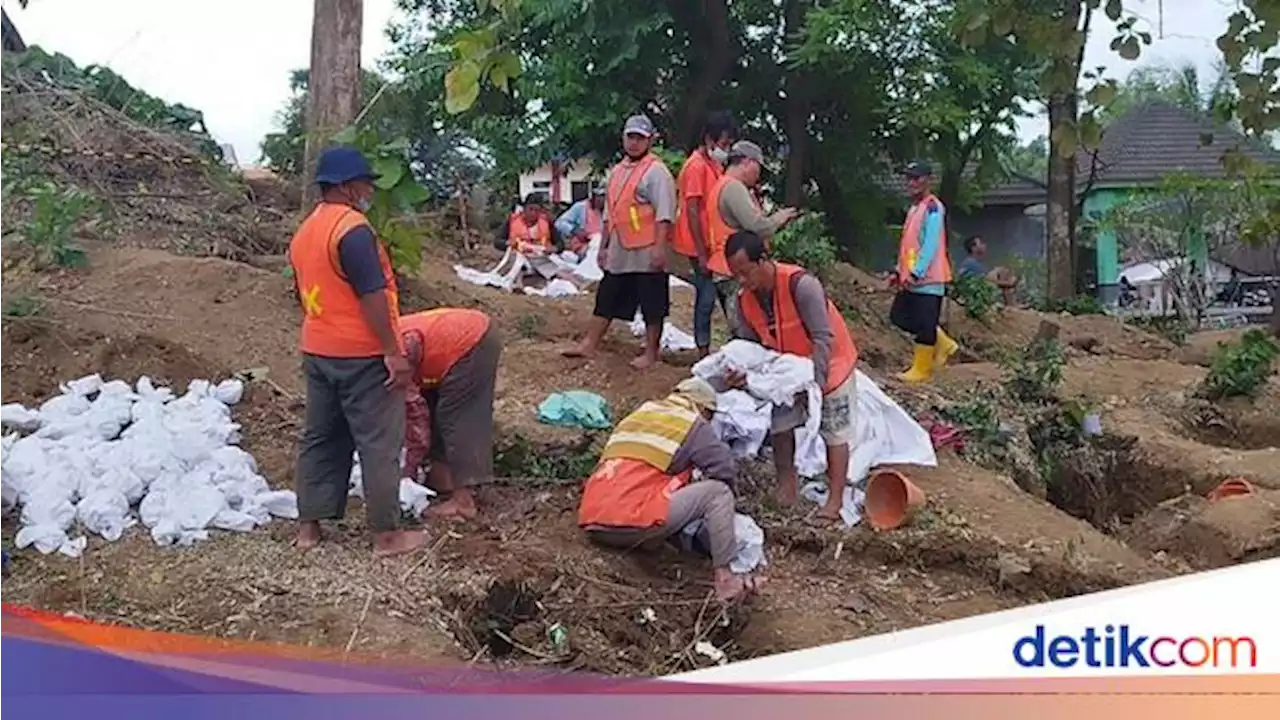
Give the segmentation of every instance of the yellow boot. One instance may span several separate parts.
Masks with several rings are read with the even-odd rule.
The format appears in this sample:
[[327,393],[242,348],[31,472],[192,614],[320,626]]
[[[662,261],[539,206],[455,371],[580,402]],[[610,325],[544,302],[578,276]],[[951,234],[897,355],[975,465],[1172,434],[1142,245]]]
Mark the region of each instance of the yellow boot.
[[911,383],[920,383],[929,381],[932,376],[934,354],[937,349],[933,346],[929,346],[917,344],[914,349],[913,365],[908,370],[898,375],[901,380]]
[[937,330],[937,338],[933,360],[933,369],[937,369],[943,367],[954,353],[959,349],[959,344],[940,327]]

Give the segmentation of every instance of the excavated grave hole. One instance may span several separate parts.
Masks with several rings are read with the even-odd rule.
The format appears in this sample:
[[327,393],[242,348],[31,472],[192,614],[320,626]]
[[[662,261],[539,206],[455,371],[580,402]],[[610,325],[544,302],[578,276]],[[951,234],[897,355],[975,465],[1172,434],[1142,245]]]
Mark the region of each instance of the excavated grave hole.
[[1245,399],[1233,400],[1224,406],[1204,400],[1190,400],[1181,418],[1181,429],[1184,436],[1201,443],[1236,450],[1256,450],[1280,446],[1280,412],[1257,405]]

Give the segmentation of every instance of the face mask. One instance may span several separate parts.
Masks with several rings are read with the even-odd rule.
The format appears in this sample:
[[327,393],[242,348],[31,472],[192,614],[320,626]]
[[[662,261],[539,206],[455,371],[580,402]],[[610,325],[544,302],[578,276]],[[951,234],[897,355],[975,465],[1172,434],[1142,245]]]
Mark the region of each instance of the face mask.
[[363,198],[356,201],[355,205],[358,210],[363,213],[367,213],[371,208],[372,202],[370,198]]
[[722,165],[726,164],[728,157],[728,151],[722,148],[717,147],[713,147],[709,152],[710,157]]

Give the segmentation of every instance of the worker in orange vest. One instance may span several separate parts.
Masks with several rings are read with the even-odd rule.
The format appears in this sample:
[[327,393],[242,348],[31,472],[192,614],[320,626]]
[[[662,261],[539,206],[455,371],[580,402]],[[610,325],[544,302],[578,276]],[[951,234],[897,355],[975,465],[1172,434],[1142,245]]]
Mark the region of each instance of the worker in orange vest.
[[639,310],[645,325],[644,351],[630,363],[634,369],[644,370],[659,362],[662,328],[670,309],[667,251],[677,210],[675,181],[667,167],[651,150],[658,133],[648,116],[636,115],[626,121],[623,132],[624,158],[610,172],[606,186],[605,232],[597,258],[604,275],[597,288],[592,322],[585,337],[578,345],[563,352],[566,357],[583,358],[593,357],[613,320],[631,321]]
[[737,129],[732,115],[725,111],[710,114],[703,127],[700,145],[690,154],[681,168],[677,181],[679,209],[672,249],[689,259],[695,291],[693,333],[699,356],[706,357],[710,352],[712,314],[718,300],[730,326],[736,319],[736,312],[731,312],[732,293],[725,283],[717,283],[714,275],[708,270],[710,226],[706,200],[714,185],[723,173]]
[[415,478],[429,454],[431,461],[427,484],[445,500],[428,508],[427,516],[472,518],[478,513],[471,487],[492,477],[493,417],[494,394],[502,344],[497,328],[486,314],[478,310],[459,308],[438,308],[400,317],[400,327],[408,359],[413,369],[413,385],[406,398],[406,435],[403,477]]
[[[795,208],[783,208],[771,214],[764,213],[757,191],[763,175],[763,152],[759,146],[749,141],[738,141],[731,148],[725,173],[712,187],[707,199],[709,234],[709,252],[708,267],[716,281],[720,293],[731,299],[728,305],[736,304],[737,288],[725,256],[725,245],[729,236],[738,231],[753,232],[764,240],[767,246],[772,235],[793,220],[799,214]],[[737,309],[732,309],[730,327],[736,333]]]
[[366,217],[376,177],[367,160],[353,147],[332,147],[320,154],[315,171],[322,197],[292,238],[288,252],[304,314],[300,342],[306,386],[305,424],[296,472],[299,519],[297,547],[314,547],[321,539],[320,521],[344,517],[354,451],[359,453],[363,476],[367,523],[374,536],[374,556],[389,556],[417,550],[427,542],[424,533],[399,529],[399,459],[404,437],[404,399],[411,372],[399,338],[397,285],[386,247],[379,242]]
[[[843,317],[826,293],[819,280],[799,266],[773,261],[767,257],[763,238],[753,232],[741,231],[730,236],[724,249],[730,268],[742,288],[738,292],[739,336],[774,351],[812,359],[816,382],[822,393],[820,433],[826,447],[829,496],[817,515],[821,521],[839,520],[850,459],[850,445],[855,436],[857,348]],[[778,499],[784,505],[794,505],[798,492],[794,430],[804,424],[807,409],[802,402],[789,407],[775,408],[770,435],[779,482]],[[724,383],[731,387],[745,387],[746,377],[740,373],[730,373]]]
[[603,236],[603,212],[605,205],[606,190],[603,185],[596,185],[589,198],[574,203],[554,221],[554,228],[566,242],[567,249],[571,252],[581,254],[588,248],[593,236]]
[[889,282],[897,289],[889,316],[894,325],[914,336],[915,344],[912,367],[899,375],[902,380],[915,383],[928,381],[936,368],[941,368],[958,349],[958,344],[939,325],[947,285],[952,279],[952,270],[948,255],[944,206],[932,191],[932,169],[924,161],[914,161],[905,168],[907,190],[913,203],[907,214],[901,237],[896,272]]
[[[620,422],[603,449],[599,463],[585,483],[577,520],[591,541],[624,549],[644,548],[678,536],[691,522],[704,522],[695,537],[701,539],[711,554],[715,592],[723,600],[729,600],[755,588],[762,578],[732,572],[730,565],[737,548],[734,525],[735,507],[734,487],[739,473],[732,451],[717,435],[710,422],[716,406],[716,392],[709,383],[699,378],[686,378],[667,398],[644,403]],[[701,472],[701,480],[693,481],[693,470]]]
[[526,255],[543,255],[552,252],[554,248],[551,226],[547,213],[543,206],[539,195],[532,193],[525,198],[521,208],[512,214],[508,223],[508,247]]

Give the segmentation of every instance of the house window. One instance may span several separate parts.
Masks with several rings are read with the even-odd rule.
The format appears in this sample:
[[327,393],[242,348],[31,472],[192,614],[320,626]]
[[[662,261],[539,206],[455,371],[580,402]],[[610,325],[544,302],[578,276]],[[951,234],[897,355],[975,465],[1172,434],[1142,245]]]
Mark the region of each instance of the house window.
[[534,191],[541,191],[545,192],[550,190],[551,186],[550,181],[535,181],[531,184]]
[[571,191],[572,201],[575,202],[586,199],[589,195],[590,189],[588,181],[574,181],[571,185]]

